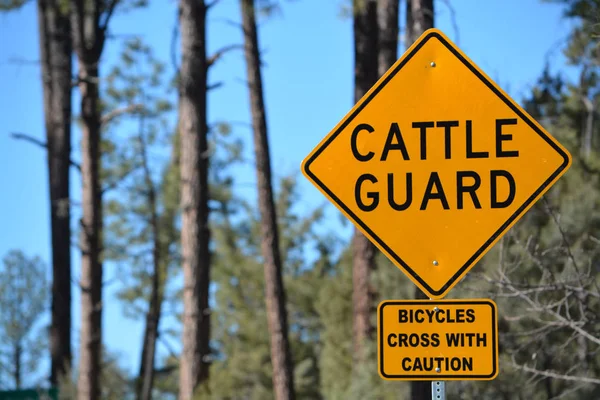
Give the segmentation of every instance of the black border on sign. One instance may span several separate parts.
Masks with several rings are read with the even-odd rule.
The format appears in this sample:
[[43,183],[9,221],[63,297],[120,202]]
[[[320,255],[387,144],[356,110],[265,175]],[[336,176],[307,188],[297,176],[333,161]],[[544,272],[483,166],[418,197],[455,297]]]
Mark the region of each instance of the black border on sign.
[[[438,380],[446,378],[456,379],[461,377],[475,379],[489,379],[493,377],[497,374],[497,354],[498,350],[496,332],[497,334],[497,323],[496,318],[497,312],[495,304],[491,301],[481,300],[476,301],[462,300],[423,300],[419,301],[383,301],[379,308],[378,322],[379,326],[379,369],[382,376],[388,379],[402,379],[413,378]],[[493,367],[492,372],[488,375],[463,375],[459,374],[449,375],[448,374],[442,375],[436,373],[432,374],[416,375],[389,375],[384,372],[384,353],[383,348],[384,342],[383,309],[388,305],[418,305],[422,306],[437,305],[441,306],[448,305],[490,305],[492,313],[492,363]]]
[[[538,128],[534,122],[517,107],[450,44],[438,32],[430,32],[389,74],[362,103],[339,127],[328,139],[323,145],[310,156],[304,165],[304,172],[325,192],[363,229],[398,263],[404,267],[405,271],[417,281],[430,293],[436,296],[441,296],[473,263],[496,239],[500,237],[507,228],[538,196],[569,164],[569,156],[547,136],[545,132]],[[428,40],[435,37],[493,92],[554,149],[563,157],[563,162],[559,167],[508,219],[439,290],[435,290],[430,286],[397,254],[355,214],[320,180],[310,170],[310,165],[323,151],[349,124],[362,110],[420,49]]]

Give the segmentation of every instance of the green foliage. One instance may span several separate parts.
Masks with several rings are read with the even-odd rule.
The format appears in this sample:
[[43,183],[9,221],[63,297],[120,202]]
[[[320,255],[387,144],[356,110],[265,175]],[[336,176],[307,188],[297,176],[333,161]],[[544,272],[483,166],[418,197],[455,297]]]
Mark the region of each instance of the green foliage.
[[[49,298],[48,294],[49,290],[46,278],[47,266],[39,257],[28,258],[22,251],[12,250],[3,258],[3,266],[0,272],[0,332],[0,367],[12,377],[16,373],[15,362],[16,352],[20,352],[19,357],[21,364],[20,376],[24,378],[36,371],[39,360],[47,350],[47,344],[45,332],[42,328],[36,326],[46,309]],[[11,380],[11,388],[14,381]]]
[[19,8],[28,2],[28,0],[0,0],[0,11],[10,11],[15,10]]
[[101,387],[102,391],[101,396],[101,400],[123,400],[132,398],[133,388],[132,380],[128,376],[127,372],[119,365],[119,358],[117,354],[105,350],[103,356],[103,365],[101,381]]
[[[173,245],[178,241],[178,233],[174,226],[178,205],[177,167],[168,154],[155,157],[165,143],[170,144],[176,136],[169,133],[167,114],[173,107],[166,94],[164,65],[155,59],[150,48],[138,38],[124,42],[119,65],[113,67],[108,75],[105,99],[107,114],[122,109],[133,109],[133,131],[127,136],[117,128],[125,124],[123,118],[110,125],[104,141],[104,180],[109,187],[116,186],[119,190],[108,194],[105,204],[106,226],[106,257],[129,267],[121,269],[120,278],[124,284],[118,295],[125,306],[126,314],[135,319],[145,315],[150,296],[155,239],[158,243],[163,287],[175,271],[171,268],[176,261]],[[153,207],[150,193],[154,193],[158,220],[158,238],[154,238],[152,222]]]
[[[273,398],[271,377],[270,348],[264,300],[264,282],[257,210],[229,192],[230,196],[222,196],[216,201],[218,212],[213,221],[214,255],[214,277],[217,288],[213,324],[215,356],[216,360],[211,371],[211,392],[215,398],[233,398],[266,399]],[[316,267],[308,261],[306,251],[309,246],[326,245],[317,241],[314,228],[320,217],[320,212],[315,211],[305,215],[298,214],[294,209],[298,200],[297,185],[291,177],[281,179],[276,200],[281,240],[281,248],[287,296],[291,346],[295,365],[295,374],[298,398],[311,399],[321,399],[318,356],[321,324],[316,309],[316,295],[329,269],[327,262],[318,261]]]
[[6,255],[3,260],[3,268],[0,272],[0,303],[3,311],[0,315],[0,324],[3,330],[3,337],[13,342],[17,342],[27,335],[44,310],[48,300],[46,275],[47,267],[39,257],[29,258],[21,251],[13,250]]

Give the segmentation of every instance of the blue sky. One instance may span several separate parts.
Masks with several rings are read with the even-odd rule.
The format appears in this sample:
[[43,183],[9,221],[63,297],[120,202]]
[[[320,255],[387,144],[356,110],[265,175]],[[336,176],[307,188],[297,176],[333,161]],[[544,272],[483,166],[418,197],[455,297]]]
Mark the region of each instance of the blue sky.
[[[281,12],[260,24],[260,40],[265,64],[264,79],[273,168],[277,178],[292,173],[298,175],[303,196],[301,207],[307,209],[321,206],[325,201],[322,195],[299,174],[300,162],[353,106],[353,60],[351,20],[339,16],[345,0],[298,0],[282,2]],[[31,1],[20,10],[0,16],[0,171],[0,187],[4,188],[0,204],[0,257],[15,247],[50,261],[49,217],[45,155],[38,147],[10,138],[10,132],[23,132],[43,140],[43,109],[39,67],[30,61],[39,60],[36,3]],[[446,1],[436,1],[436,26],[446,33],[484,71],[518,101],[524,97],[549,60],[553,71],[566,70],[560,49],[572,23],[561,18],[561,7],[536,0],[449,0],[453,4],[458,32],[454,28]],[[156,55],[170,66],[172,29],[176,19],[176,0],[153,0],[148,8],[130,13],[116,14],[109,31],[118,35],[138,35],[153,48]],[[211,121],[249,122],[248,95],[244,84],[245,68],[241,52],[233,51],[225,56],[210,72],[210,82],[222,81],[224,86],[210,94],[209,115]],[[104,340],[109,348],[121,354],[122,365],[132,372],[137,372],[143,319],[133,321],[122,316],[120,304],[113,299],[117,283],[105,290]],[[227,21],[240,21],[238,0],[222,0],[210,13],[208,19],[209,53],[225,45],[241,43],[241,31]],[[237,168],[237,190],[251,199],[255,198],[253,169],[246,166]],[[117,39],[107,43],[102,66],[105,72],[114,64],[121,45]],[[74,314],[73,349],[77,355],[79,316],[78,293],[74,286]],[[328,229],[339,227],[339,215],[328,205]],[[248,141],[251,132],[241,124],[235,124],[235,133]],[[80,199],[79,176],[72,172],[74,200]],[[79,132],[75,130],[73,159],[78,159]],[[74,272],[78,278],[79,253],[73,248]],[[115,274],[115,266],[107,263],[105,275],[107,280]],[[79,216],[79,209],[74,209],[73,221]],[[247,151],[250,158],[252,148],[248,146]]]

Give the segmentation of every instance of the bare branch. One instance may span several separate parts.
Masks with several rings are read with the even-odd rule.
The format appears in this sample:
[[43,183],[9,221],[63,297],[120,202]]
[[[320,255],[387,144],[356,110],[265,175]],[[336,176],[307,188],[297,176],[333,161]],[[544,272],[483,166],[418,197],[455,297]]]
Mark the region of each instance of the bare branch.
[[216,22],[220,22],[233,27],[244,30],[243,29],[242,24],[233,20],[225,18],[218,18],[213,20]]
[[169,353],[170,356],[176,359],[179,357],[177,353],[175,352],[173,348],[167,340],[167,338],[165,334],[159,333],[158,337],[161,342],[165,347]]
[[219,2],[220,4],[221,0],[214,0],[206,5],[206,9],[207,11],[218,4]]
[[179,66],[178,66],[176,54],[177,54],[177,42],[179,30],[178,31],[179,23],[178,18],[178,14],[176,14],[176,19],[175,23],[173,27],[170,48],[171,58],[171,62],[174,69],[176,75],[180,74],[179,73]]
[[139,168],[140,167],[136,165],[124,173],[117,179],[113,182],[108,184],[103,188],[101,190],[102,195],[109,191],[117,188],[128,176]]
[[563,380],[570,381],[575,381],[585,383],[596,384],[600,384],[600,379],[578,376],[568,375],[564,375],[553,371],[547,370],[546,371],[540,370],[516,363],[513,355],[513,366],[518,369],[537,375],[539,375],[550,378]]
[[11,57],[8,59],[8,63],[12,64],[23,65],[39,65],[41,61],[39,60],[30,60],[18,57]]
[[[48,151],[48,148],[47,143],[29,135],[22,133],[12,133],[11,135],[14,139],[19,140],[21,140],[32,143],[36,145],[45,149]],[[70,165],[74,167],[80,172],[81,172],[81,168],[80,164],[72,160],[69,160]]]
[[207,91],[215,90],[216,89],[222,86],[223,86],[224,83],[221,81],[220,81],[213,84],[208,85],[207,87]]
[[139,112],[143,110],[144,108],[142,104],[130,104],[121,108],[115,109],[107,113],[101,117],[101,125],[105,125],[111,122],[115,119],[125,114]]
[[243,49],[243,46],[239,44],[235,44],[231,45],[225,46],[224,47],[215,52],[212,56],[207,59],[207,66],[209,67],[213,65],[221,58],[227,53],[233,50],[242,49]]
[[89,77],[76,76],[72,83],[72,87],[75,87],[81,83],[86,83],[98,85],[100,83],[100,79],[97,77],[87,76]]
[[104,21],[101,25],[100,28],[101,32],[102,32],[104,36],[106,32],[111,18],[113,14],[117,4],[120,0],[113,0],[109,3],[105,16]]
[[34,137],[21,133],[12,133],[11,136],[15,139],[19,140],[23,140],[34,144],[40,147],[47,149],[47,144],[44,142]]
[[455,36],[455,41],[457,45],[460,45],[460,41],[459,30],[457,21],[456,12],[449,0],[442,0],[442,1],[448,9],[450,13],[450,17],[453,28],[453,29]]
[[600,339],[594,336],[580,327],[579,324],[566,318],[560,314],[548,307],[544,307],[540,304],[535,302],[529,297],[522,293],[511,284],[507,284],[507,287],[511,290],[517,293],[519,297],[527,302],[531,306],[533,310],[538,311],[542,311],[551,315],[557,320],[563,323],[563,326],[568,327],[575,331],[589,340],[599,345],[600,345]]

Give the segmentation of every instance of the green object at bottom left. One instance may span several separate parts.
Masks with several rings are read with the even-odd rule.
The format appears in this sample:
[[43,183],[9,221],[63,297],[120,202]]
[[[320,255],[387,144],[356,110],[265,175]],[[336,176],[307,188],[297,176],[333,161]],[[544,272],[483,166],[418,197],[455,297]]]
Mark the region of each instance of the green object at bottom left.
[[58,392],[57,388],[52,388],[48,389],[26,389],[20,390],[0,391],[0,400],[58,400]]

